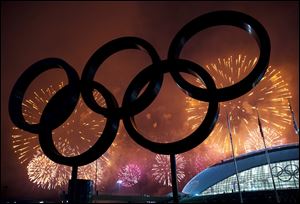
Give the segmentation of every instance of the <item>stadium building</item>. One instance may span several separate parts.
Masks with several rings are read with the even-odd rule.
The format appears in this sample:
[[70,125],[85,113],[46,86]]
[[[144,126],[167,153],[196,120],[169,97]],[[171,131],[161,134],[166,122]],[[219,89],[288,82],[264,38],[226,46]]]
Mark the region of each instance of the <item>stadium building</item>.
[[[288,190],[299,189],[299,144],[290,144],[269,148],[267,149],[270,160],[272,173],[271,175],[270,168],[267,161],[266,151],[264,149],[241,155],[236,158],[240,188],[241,192],[253,192],[274,190],[272,175],[274,179],[276,190]],[[191,179],[182,190],[183,193],[192,196],[202,196],[224,194],[234,193],[239,192],[235,166],[233,159],[228,159],[212,166],[204,170]]]

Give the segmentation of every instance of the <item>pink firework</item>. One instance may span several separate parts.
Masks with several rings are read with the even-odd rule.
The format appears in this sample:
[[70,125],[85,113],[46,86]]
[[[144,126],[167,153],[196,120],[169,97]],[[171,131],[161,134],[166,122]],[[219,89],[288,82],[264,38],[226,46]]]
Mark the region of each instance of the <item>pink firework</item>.
[[118,174],[118,177],[121,185],[125,187],[131,187],[138,183],[141,177],[141,169],[137,166],[139,165],[133,164],[129,164],[121,168]]
[[195,158],[194,161],[195,169],[196,173],[198,173],[202,171],[212,165],[216,163],[221,159],[223,159],[227,156],[223,154],[222,149],[219,144],[205,144],[205,141],[204,144],[201,144],[197,151],[196,156],[191,158]]
[[202,171],[207,168],[210,164],[211,163],[211,159],[209,157],[207,153],[206,153],[202,155],[198,155],[195,160],[195,168],[197,173]]

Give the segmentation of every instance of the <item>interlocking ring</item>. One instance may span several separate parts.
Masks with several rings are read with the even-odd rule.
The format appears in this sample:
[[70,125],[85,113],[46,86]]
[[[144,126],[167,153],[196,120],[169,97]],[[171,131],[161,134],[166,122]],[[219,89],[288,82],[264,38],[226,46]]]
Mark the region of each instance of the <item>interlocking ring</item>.
[[[175,59],[179,58],[182,49],[186,42],[198,32],[211,27],[221,25],[228,25],[238,27],[244,30],[254,37],[259,47],[260,55],[256,65],[250,74],[240,81],[230,86],[218,89],[217,88],[216,100],[220,101],[220,102],[234,99],[243,95],[249,91],[261,80],[267,69],[270,56],[270,40],[267,32],[259,22],[253,18],[245,14],[234,11],[216,11],[198,17],[187,24],[177,33],[174,39],[173,39],[169,48],[168,59]],[[174,71],[171,74],[173,78],[181,88],[185,90],[193,98],[208,102],[207,94],[208,90],[197,87],[187,82],[179,73]]]
[[[276,177],[280,180],[284,182],[290,181],[292,178],[296,178],[294,179],[299,180],[299,167],[297,165],[293,164],[289,164],[282,168],[282,167],[277,165],[272,167],[271,170],[274,176],[275,177]],[[280,169],[279,171],[277,170]]]
[[[84,83],[82,83],[86,86],[83,87],[82,96],[86,104],[94,111],[105,116],[112,114],[105,108],[99,106],[94,98],[93,93],[93,87],[90,83],[94,78],[97,71],[101,65],[107,58],[116,53],[123,50],[130,49],[137,49],[142,51],[146,51],[151,58],[153,64],[156,64],[160,62],[160,58],[155,49],[146,41],[142,39],[134,37],[123,37],[111,41],[98,49],[92,56],[88,61],[83,71],[81,79]],[[120,115],[134,115],[142,111],[151,104],[157,95],[159,91],[163,81],[163,75],[156,75],[149,83],[149,84],[143,93],[133,102],[127,106],[123,106],[119,108],[113,113]]]
[[79,98],[80,93],[78,89],[79,79],[77,72],[68,64],[63,60],[56,58],[46,58],[48,59],[41,60],[35,63],[25,70],[19,78],[15,84],[11,92],[9,100],[9,114],[12,121],[19,128],[32,133],[39,133],[40,124],[31,124],[26,121],[23,116],[22,111],[22,104],[24,97],[25,93],[32,81],[45,71],[56,68],[62,69],[66,72],[69,82],[68,87],[73,87],[68,89],[72,93],[72,100],[68,101],[64,101],[64,106],[58,106],[59,109],[53,111],[53,115],[57,121],[51,121],[57,124],[50,126],[54,129],[61,125],[69,116],[73,111],[76,105]]
[[[212,78],[207,71],[198,65],[190,61],[180,59],[182,60],[164,60],[158,66],[162,69],[155,69],[165,73],[176,70],[176,71],[189,73],[202,79],[206,85],[209,95],[209,105],[207,113],[202,123],[193,133],[182,140],[170,143],[159,143],[153,142],[145,138],[142,134],[138,132],[134,122],[134,118],[130,116],[124,117],[123,120],[124,126],[131,138],[140,145],[147,148],[153,152],[160,154],[175,154],[182,153],[191,149],[195,147],[203,141],[204,141],[209,134],[212,130],[218,118],[219,108],[218,103],[215,99],[214,101],[216,88],[214,82]],[[150,65],[150,66],[146,68],[138,75],[134,79],[131,83],[126,91],[123,102],[124,106],[125,105],[129,104],[136,99],[131,97],[133,92],[139,92],[146,84],[152,80],[153,74],[151,74],[154,65]]]
[[[72,166],[78,166],[85,165],[94,161],[107,151],[116,136],[121,118],[129,136],[137,143],[150,151],[160,154],[176,154],[185,152],[197,146],[206,139],[213,129],[218,118],[219,108],[219,102],[234,99],[244,94],[253,88],[262,78],[267,68],[270,54],[270,41],[267,33],[263,26],[253,18],[245,14],[233,11],[218,11],[203,15],[193,20],[182,28],[171,42],[166,60],[161,60],[155,49],[145,40],[135,37],[124,37],[113,40],[100,47],[91,57],[84,68],[81,80],[73,68],[61,59],[49,58],[39,61],[28,68],[19,78],[13,88],[9,100],[9,112],[12,122],[19,128],[32,133],[39,134],[40,145],[45,155],[57,163]],[[260,57],[253,71],[241,81],[229,87],[217,89],[214,81],[207,71],[199,65],[191,61],[179,58],[180,53],[186,41],[198,32],[207,28],[219,25],[229,25],[242,28],[255,37],[260,49]],[[184,92],[195,99],[208,102],[208,109],[205,118],[195,131],[181,140],[169,143],[158,143],[148,140],[138,131],[134,121],[134,116],[146,109],[154,100],[160,91],[165,73],[170,73],[175,81]],[[89,108],[95,112],[107,118],[105,127],[101,136],[92,147],[82,154],[71,157],[66,157],[59,153],[54,144],[51,132],[65,122],[74,110],[79,100],[80,94]],[[153,62],[138,73],[130,83],[125,92],[121,106],[119,106],[113,94],[100,83],[94,81],[94,77],[103,62],[112,55],[120,51],[129,49],[136,49],[147,52]],[[26,91],[31,82],[42,73],[53,68],[60,68],[66,72],[69,82],[52,97],[44,109],[38,124],[30,124],[26,122],[22,114],[22,102]],[[206,89],[193,86],[183,79],[179,72],[184,72],[192,75],[204,82]],[[106,108],[98,105],[92,94],[95,89],[102,95],[106,104]]]
[[[71,157],[66,157],[61,154],[56,148],[53,141],[52,136],[52,130],[55,129],[48,125],[51,124],[55,118],[48,116],[58,107],[62,104],[69,99],[72,99],[72,92],[69,92],[69,90],[64,88],[69,86],[66,86],[61,89],[50,99],[45,108],[43,112],[40,120],[40,124],[39,141],[44,154],[48,156],[54,162],[63,164],[71,166],[81,166],[92,162],[98,158],[105,153],[112,143],[116,137],[119,125],[119,118],[114,115],[108,117],[103,131],[101,137],[99,137],[93,147],[89,149],[85,152],[79,155]],[[102,85],[94,81],[94,87],[103,97],[107,105],[108,110],[117,108],[117,101],[109,91]]]

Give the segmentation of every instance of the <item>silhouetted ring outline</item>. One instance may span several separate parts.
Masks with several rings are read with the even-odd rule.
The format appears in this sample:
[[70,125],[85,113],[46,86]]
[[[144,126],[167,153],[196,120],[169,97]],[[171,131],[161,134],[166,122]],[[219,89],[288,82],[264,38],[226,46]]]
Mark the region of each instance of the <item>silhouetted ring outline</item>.
[[83,88],[82,95],[83,99],[89,108],[96,112],[106,116],[113,114],[116,114],[120,116],[129,115],[134,115],[144,110],[148,106],[150,105],[157,95],[163,81],[163,75],[158,75],[153,78],[149,83],[145,90],[133,103],[126,106],[118,107],[113,113],[109,110],[105,108],[98,105],[92,93],[93,87],[90,83],[90,81],[93,81],[97,71],[105,60],[112,55],[120,51],[128,49],[136,49],[144,51],[150,56],[153,64],[160,63],[160,58],[158,54],[151,44],[144,40],[140,38],[134,37],[122,37],[113,40],[107,43],[98,49],[91,57],[88,61],[82,73],[81,79],[85,85]]
[[[197,17],[184,26],[176,35],[173,39],[170,45],[168,55],[168,59],[175,59],[179,58],[181,52],[186,42],[197,33],[207,28],[220,25],[228,25],[241,28],[254,37],[258,45],[260,51],[260,55],[256,65],[250,73],[242,80],[230,86],[217,89],[216,100],[220,101],[226,101],[234,99],[241,96],[249,91],[260,81],[267,69],[269,61],[271,48],[270,41],[267,31],[264,28],[257,20],[246,14],[234,11],[216,11]],[[171,71],[172,76],[179,86],[185,90],[192,97],[204,101],[208,101],[207,94],[206,95],[207,90],[195,86],[189,83],[177,72]]]
[[[125,93],[122,105],[123,104],[126,105],[136,99],[132,95],[133,91],[138,94],[147,83],[152,80],[151,78],[155,76],[156,72],[165,73],[169,72],[174,69],[179,72],[185,72],[201,78],[205,85],[208,91],[209,104],[207,113],[204,119],[199,127],[195,131],[185,138],[175,142],[165,143],[159,143],[151,141],[147,139],[140,133],[138,131],[134,121],[134,116],[125,116],[123,119],[123,123],[125,128],[132,139],[140,145],[145,148],[149,150],[158,154],[178,154],[190,150],[198,145],[205,140],[212,130],[218,118],[219,111],[219,107],[218,103],[215,99],[216,87],[214,82],[212,78],[207,71],[200,66],[190,61],[181,59],[174,60],[163,60],[160,64],[152,65],[148,66],[143,70],[133,79]],[[153,66],[157,66],[163,69],[153,69]]]
[[[248,91],[260,81],[266,70],[270,53],[270,44],[268,34],[256,20],[242,13],[230,11],[219,11],[200,16],[189,23],[176,35],[170,46],[167,60],[161,61],[154,48],[145,40],[134,37],[124,37],[113,40],[98,49],[88,61],[83,71],[81,82],[74,69],[62,60],[55,58],[49,58],[35,63],[23,73],[14,86],[10,97],[9,108],[10,116],[17,127],[33,133],[40,133],[39,138],[43,150],[48,157],[58,163],[73,166],[78,166],[90,163],[103,154],[112,143],[116,135],[120,119],[122,118],[126,129],[129,134],[137,143],[153,152],[164,154],[175,154],[187,151],[201,143],[211,132],[218,118],[218,102],[228,100],[239,97]],[[260,47],[260,57],[256,66],[248,76],[237,84],[221,89],[217,89],[211,76],[200,66],[187,60],[177,59],[185,42],[199,31],[217,25],[231,25],[243,28],[254,34]],[[169,143],[156,143],[146,139],[137,131],[134,122],[134,116],[150,105],[157,95],[161,87],[163,76],[165,72],[170,72],[176,82],[187,94],[196,99],[209,102],[207,114],[203,122],[193,133],[181,140]],[[81,155],[69,158],[60,154],[55,147],[52,138],[52,131],[66,120],[72,113],[79,99],[80,92],[84,101],[92,110],[105,116],[109,121],[105,128],[107,134],[101,136],[95,145]],[[125,93],[121,108],[117,103],[112,94],[102,85],[92,80],[100,65],[111,55],[125,49],[145,49],[152,59],[153,64],[141,71],[130,83]],[[41,73],[52,68],[61,68],[65,70],[70,82],[52,97],[44,110],[39,124],[30,125],[26,122],[22,114],[22,102],[26,90],[32,81]],[[180,76],[179,72],[185,72],[196,75],[203,80],[208,90],[195,87],[188,83]],[[98,105],[92,94],[93,89],[98,90],[105,98],[108,108],[103,108]],[[149,82],[148,86],[139,97],[139,92]],[[62,107],[56,108],[59,102],[63,103]],[[108,138],[106,142],[103,138]],[[165,68],[159,71],[161,67]]]
[[[63,69],[66,73],[68,79],[68,83],[74,85],[79,83],[79,77],[76,71],[67,63],[63,60],[58,58],[47,58],[37,62],[32,65],[22,73],[13,87],[10,95],[9,102],[9,114],[12,121],[17,127],[26,131],[33,133],[39,133],[40,124],[31,124],[26,121],[22,113],[22,105],[25,93],[27,89],[34,79],[36,79],[39,75],[48,70],[53,69]],[[65,113],[61,112],[62,116],[61,119],[68,119],[64,116],[72,114],[67,112],[69,111],[64,109]],[[55,128],[61,125],[65,121],[57,121],[54,127]],[[74,106],[78,102],[71,101],[70,106]],[[76,92],[74,96],[79,98],[79,91],[76,95]]]
[[[53,110],[57,109],[64,101],[68,101],[72,96],[72,92],[70,93],[68,89],[70,85],[67,85],[61,89],[50,99],[45,108],[42,114],[40,122],[40,130],[39,139],[40,145],[45,155],[55,162],[61,164],[71,166],[80,166],[88,164],[96,160],[106,152],[113,142],[117,134],[120,119],[116,115],[112,115],[105,117],[107,118],[106,123],[101,135],[93,146],[86,151],[79,155],[70,157],[63,156],[56,148],[54,144],[52,136],[52,132],[53,128],[49,127],[49,123],[51,123],[53,118],[49,116]],[[118,107],[117,102],[113,95],[102,85],[96,82],[94,82],[93,86],[97,91],[101,93],[106,103],[108,110],[112,109],[116,109]]]
[[[277,165],[272,167],[271,169],[274,176],[278,178],[280,180],[284,182],[291,180],[293,176],[295,179],[299,179],[299,177],[297,177],[297,176],[299,172],[299,167],[297,165],[293,164],[290,164],[286,165],[283,169],[281,166],[277,166]],[[289,176],[287,179],[283,179],[283,178],[282,174],[284,173]],[[280,168],[281,170],[277,172],[274,173],[273,170],[274,169],[276,168]],[[294,167],[292,166],[296,167],[295,170],[290,169],[292,170],[286,169],[289,167]]]

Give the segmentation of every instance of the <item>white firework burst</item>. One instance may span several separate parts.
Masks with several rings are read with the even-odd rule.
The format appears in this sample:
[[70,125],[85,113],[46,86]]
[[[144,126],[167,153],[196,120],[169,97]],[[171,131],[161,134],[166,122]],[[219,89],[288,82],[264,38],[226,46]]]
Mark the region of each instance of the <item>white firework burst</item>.
[[[157,182],[165,186],[172,186],[171,177],[171,171],[170,160],[170,156],[157,154],[155,157],[155,162],[152,167],[152,175]],[[186,162],[183,156],[181,155],[176,155],[175,157],[176,163],[176,167],[177,181],[180,183],[185,176],[185,174],[184,170]]]

